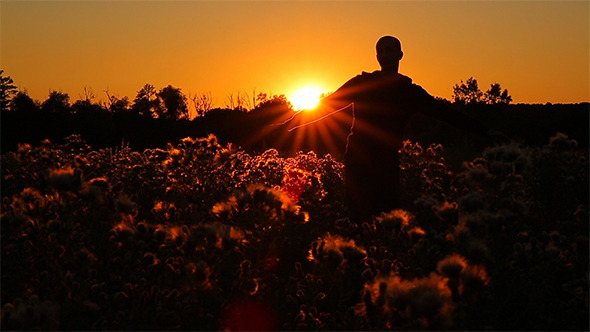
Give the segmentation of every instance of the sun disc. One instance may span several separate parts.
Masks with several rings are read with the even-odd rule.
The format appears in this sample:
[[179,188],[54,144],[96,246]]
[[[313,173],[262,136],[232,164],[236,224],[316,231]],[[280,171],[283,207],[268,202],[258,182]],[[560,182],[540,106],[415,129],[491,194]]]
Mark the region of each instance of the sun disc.
[[318,104],[323,90],[316,86],[305,86],[294,92],[289,99],[295,110],[309,110],[315,108]]

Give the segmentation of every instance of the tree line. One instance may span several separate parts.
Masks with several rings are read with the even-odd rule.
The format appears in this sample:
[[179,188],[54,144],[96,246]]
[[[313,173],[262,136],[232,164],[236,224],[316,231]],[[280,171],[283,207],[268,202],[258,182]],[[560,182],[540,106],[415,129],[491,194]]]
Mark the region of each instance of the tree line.
[[[5,76],[4,71],[0,69],[0,104],[3,111],[30,112],[39,111],[55,113],[80,113],[104,110],[111,112],[129,112],[147,117],[176,120],[187,119],[202,116],[216,107],[211,92],[188,94],[183,93],[181,89],[170,85],[160,89],[148,83],[139,90],[132,102],[127,96],[120,98],[111,94],[108,90],[104,91],[107,97],[107,101],[95,102],[96,95],[87,86],[79,99],[72,103],[69,94],[54,90],[50,91],[46,100],[42,102],[34,100],[24,91],[19,90],[10,76]],[[506,89],[502,90],[499,83],[492,84],[489,90],[483,92],[479,89],[477,80],[472,77],[465,82],[461,82],[453,87],[452,103],[456,105],[487,104],[508,104],[513,100]],[[228,95],[223,109],[228,109],[242,111],[250,111],[267,102],[277,99],[286,99],[285,95],[272,95],[253,90],[251,94],[239,91]]]
[[467,104],[504,104],[506,105],[512,103],[512,98],[509,94],[507,89],[502,90],[501,86],[498,82],[491,84],[489,91],[482,92],[479,88],[477,80],[471,77],[465,82],[462,81],[458,84],[454,85],[452,99],[454,104],[464,105]]
[[[344,151],[335,151],[317,141],[305,140],[294,146],[294,135],[287,132],[287,126],[283,125],[295,112],[285,95],[273,95],[253,92],[249,94],[240,92],[230,95],[224,108],[215,107],[210,92],[186,96],[181,89],[169,85],[159,89],[148,83],[141,88],[132,101],[127,97],[119,98],[106,91],[108,101],[96,102],[96,97],[90,89],[85,88],[82,96],[72,104],[67,93],[52,91],[44,102],[34,100],[24,91],[19,91],[11,78],[0,71],[0,101],[2,108],[2,151],[16,150],[18,143],[38,144],[43,138],[58,141],[72,134],[81,134],[85,140],[95,148],[114,147],[124,144],[138,150],[157,147],[165,147],[168,142],[173,142],[188,136],[196,137],[215,134],[221,142],[231,142],[253,151],[263,151],[269,148],[276,148],[291,154],[295,149],[314,150],[319,153],[330,153],[336,156],[341,155]],[[547,139],[560,131],[579,141],[581,146],[588,146],[588,104],[554,105],[510,105],[512,99],[507,90],[502,90],[499,83],[492,84],[487,92],[481,92],[475,78],[471,78],[454,86],[453,101],[443,100],[491,127],[530,144],[545,144]],[[446,125],[425,117],[416,116],[406,130],[406,138],[425,144],[432,142],[453,144],[465,139]],[[303,137],[314,136],[303,133]]]
[[127,112],[147,117],[174,120],[191,119],[202,116],[214,109],[228,109],[242,111],[248,111],[275,99],[286,99],[285,95],[273,95],[253,90],[251,95],[240,91],[228,95],[223,107],[215,107],[215,100],[210,92],[205,92],[186,94],[179,88],[169,85],[163,88],[159,89],[149,83],[144,85],[137,93],[134,99],[130,100],[127,96],[120,98],[112,94],[109,90],[104,91],[107,97],[106,101],[95,102],[96,96],[91,89],[85,86],[83,94],[75,102],[71,103],[70,95],[60,91],[52,90],[44,101],[40,102],[31,98],[26,91],[19,90],[10,76],[4,76],[4,71],[0,69],[0,105],[2,111],[29,112],[40,111],[54,113],[81,113],[91,111]]

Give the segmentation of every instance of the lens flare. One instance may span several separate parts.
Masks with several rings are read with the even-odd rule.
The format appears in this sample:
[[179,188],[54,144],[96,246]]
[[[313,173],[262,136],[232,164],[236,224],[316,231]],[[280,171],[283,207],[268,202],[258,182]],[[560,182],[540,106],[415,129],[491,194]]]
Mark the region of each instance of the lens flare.
[[299,89],[292,94],[289,99],[295,110],[310,110],[314,108],[318,105],[320,98],[321,94],[323,93],[322,89],[316,86],[310,85],[311,86],[306,86]]

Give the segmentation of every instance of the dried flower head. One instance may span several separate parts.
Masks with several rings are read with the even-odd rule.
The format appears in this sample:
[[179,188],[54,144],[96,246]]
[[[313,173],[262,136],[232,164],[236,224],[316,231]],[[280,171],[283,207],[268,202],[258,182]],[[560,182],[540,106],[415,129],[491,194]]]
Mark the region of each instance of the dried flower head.
[[380,217],[376,217],[376,220],[386,231],[391,232],[389,231],[399,232],[408,228],[412,224],[414,220],[414,216],[408,212],[404,210],[400,209],[395,209],[390,212],[386,213],[381,213]]
[[490,279],[484,266],[480,265],[469,265],[461,272],[461,282],[460,293],[463,295],[471,294],[482,289],[483,287],[489,285]]
[[473,167],[471,167],[467,170],[465,174],[465,178],[467,185],[473,188],[479,187],[484,184],[493,179],[493,176],[489,173],[488,168],[480,164],[478,164]]
[[91,202],[100,203],[104,203],[104,194],[110,190],[110,185],[108,181],[105,177],[99,177],[83,183],[82,188],[80,192],[81,196],[85,198],[87,201]]
[[131,200],[127,194],[121,193],[120,193],[115,201],[115,207],[118,212],[123,213],[129,214],[133,214],[136,212],[137,204]]
[[449,278],[459,278],[464,269],[468,266],[466,259],[462,256],[456,253],[446,257],[442,260],[437,263],[437,271],[442,275]]
[[308,258],[317,262],[328,262],[336,266],[341,266],[346,261],[358,262],[367,256],[364,248],[357,246],[354,240],[346,240],[337,235],[326,234],[327,235],[319,239],[312,243],[312,248],[310,249]]
[[557,132],[556,134],[549,139],[549,146],[554,149],[559,150],[565,150],[565,151],[573,149],[577,147],[578,146],[578,142],[577,141],[573,139],[569,139],[568,135],[565,134],[560,132]]
[[48,183],[52,188],[58,191],[74,191],[78,189],[81,184],[81,171],[68,166],[68,167],[56,169],[49,169]]
[[436,216],[443,221],[453,224],[457,223],[458,215],[458,204],[455,202],[451,202],[445,201],[440,204],[436,205],[435,204],[432,208]]
[[[417,321],[419,325],[412,328],[445,329],[451,327],[453,323],[455,306],[452,300],[451,292],[447,285],[447,279],[432,272],[428,277],[407,280],[395,275],[379,277],[365,285],[364,303],[357,306],[357,314],[363,314],[369,310],[373,311],[377,310],[383,313],[389,324],[402,324],[411,326]],[[408,315],[398,315],[404,312]],[[398,321],[402,318],[406,321]]]

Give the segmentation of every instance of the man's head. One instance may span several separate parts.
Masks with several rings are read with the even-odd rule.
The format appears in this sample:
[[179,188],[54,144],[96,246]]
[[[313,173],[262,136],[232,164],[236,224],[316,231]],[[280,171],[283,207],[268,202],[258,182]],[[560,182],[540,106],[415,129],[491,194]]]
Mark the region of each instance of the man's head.
[[400,41],[396,38],[391,36],[385,36],[380,38],[376,45],[377,59],[381,67],[383,72],[393,72],[397,73],[399,68],[399,61],[403,58],[403,53],[401,49],[401,45]]

